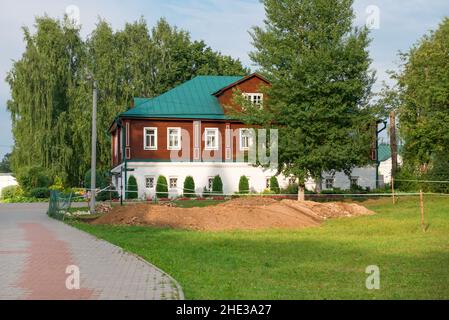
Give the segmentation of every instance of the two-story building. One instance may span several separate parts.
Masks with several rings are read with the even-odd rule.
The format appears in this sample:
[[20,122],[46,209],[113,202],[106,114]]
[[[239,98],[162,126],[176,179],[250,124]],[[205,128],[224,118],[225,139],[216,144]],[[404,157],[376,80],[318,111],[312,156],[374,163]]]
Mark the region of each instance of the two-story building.
[[[165,175],[171,196],[182,194],[184,181],[187,176],[193,176],[197,194],[202,194],[204,187],[211,190],[213,177],[219,174],[223,182],[223,192],[230,195],[238,190],[240,177],[244,175],[248,178],[251,191],[260,192],[268,188],[270,178],[276,174],[276,170],[257,167],[242,160],[252,144],[252,137],[247,127],[227,114],[225,106],[233,106],[233,97],[237,89],[252,103],[261,104],[265,98],[262,88],[270,85],[268,81],[258,74],[254,74],[247,76],[199,76],[178,86],[155,98],[135,98],[132,108],[118,116],[110,129],[112,141],[112,172],[114,176],[113,182],[119,192],[125,188],[129,176],[133,175],[137,180],[140,199],[154,196],[157,178],[161,175]],[[354,169],[362,185],[372,186],[375,172],[366,168]],[[281,175],[277,180],[282,188],[294,181]],[[331,180],[327,179],[324,187],[331,187]],[[313,181],[309,181],[308,188],[315,187]],[[346,178],[348,187],[351,181]]]

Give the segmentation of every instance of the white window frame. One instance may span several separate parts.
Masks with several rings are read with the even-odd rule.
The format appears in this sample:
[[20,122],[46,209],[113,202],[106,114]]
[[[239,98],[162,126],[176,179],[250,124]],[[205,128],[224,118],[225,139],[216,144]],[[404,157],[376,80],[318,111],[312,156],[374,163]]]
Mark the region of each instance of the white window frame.
[[[206,150],[219,150],[219,129],[217,128],[205,128],[204,131],[205,149]],[[212,131],[214,132],[215,142],[215,146],[209,147],[207,144],[208,135],[207,133],[208,131]]]
[[[327,190],[334,189],[335,187],[335,177],[326,177],[325,180],[325,187]],[[328,181],[332,181],[331,183],[332,187],[328,187]]]
[[263,93],[243,93],[244,97],[254,105],[258,106],[262,106],[263,105],[264,95]]
[[358,176],[351,176],[350,179],[350,187],[353,187],[353,180],[356,180],[356,182],[354,186],[361,186],[359,185],[360,177]]
[[271,187],[271,177],[266,177],[265,181],[266,183],[266,189],[270,189]]
[[[174,177],[169,177],[169,182],[168,180],[169,186],[169,190],[177,190],[178,188],[178,181],[179,181],[178,177],[172,176]],[[172,183],[171,183],[174,178],[176,181],[176,186],[174,187],[172,187]]]
[[[143,138],[144,150],[157,150],[158,148],[158,128],[156,127],[145,127],[143,130]],[[154,130],[155,141],[155,145],[153,146],[147,146],[146,142],[147,134],[147,130]],[[151,138],[150,140],[150,144],[151,142]]]
[[208,181],[208,191],[212,191],[213,187],[213,183],[214,177],[210,176],[207,181]]
[[[249,128],[240,128],[239,131],[239,145],[240,151],[248,151],[251,145],[252,141],[251,136],[251,132]],[[248,138],[248,145],[247,147],[243,147],[242,139],[243,137],[243,131],[248,131],[249,135],[247,138]]]
[[[179,127],[168,127],[167,130],[167,150],[177,150],[177,151],[181,150],[181,128]],[[179,145],[175,147],[171,147],[170,144],[170,130],[177,130],[178,144]]]
[[[145,188],[149,190],[151,190],[155,189],[156,183],[156,181],[155,176],[145,176]],[[147,179],[153,179],[153,185],[152,187],[148,187],[147,184]]]

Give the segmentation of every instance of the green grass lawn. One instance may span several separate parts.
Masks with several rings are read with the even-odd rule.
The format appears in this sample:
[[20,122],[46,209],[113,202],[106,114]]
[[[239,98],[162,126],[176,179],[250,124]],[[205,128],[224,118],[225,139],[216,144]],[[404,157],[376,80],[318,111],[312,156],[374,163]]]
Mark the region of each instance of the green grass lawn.
[[[331,220],[319,227],[292,231],[279,230],[248,232],[202,232],[136,227],[95,226],[77,222],[75,226],[139,255],[167,272],[179,281],[183,288],[187,299],[449,299],[449,197],[426,199],[428,231],[423,232],[420,223],[420,212],[418,199],[401,199],[395,207],[389,199],[366,202],[367,206],[380,214],[372,216]],[[368,265],[377,265],[380,269],[380,290],[366,290],[365,283],[367,276],[365,270]]]

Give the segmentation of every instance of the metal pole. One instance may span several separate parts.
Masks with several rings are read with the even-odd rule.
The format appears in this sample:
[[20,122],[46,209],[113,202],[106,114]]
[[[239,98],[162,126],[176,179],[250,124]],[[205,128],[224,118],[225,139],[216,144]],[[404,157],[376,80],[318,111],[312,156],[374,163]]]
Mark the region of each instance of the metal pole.
[[91,154],[92,152],[91,163],[91,188],[90,211],[91,214],[95,214],[95,206],[96,196],[95,192],[96,186],[96,154],[97,132],[96,124],[97,108],[97,83],[95,80],[93,83],[93,99],[92,122],[92,149]]

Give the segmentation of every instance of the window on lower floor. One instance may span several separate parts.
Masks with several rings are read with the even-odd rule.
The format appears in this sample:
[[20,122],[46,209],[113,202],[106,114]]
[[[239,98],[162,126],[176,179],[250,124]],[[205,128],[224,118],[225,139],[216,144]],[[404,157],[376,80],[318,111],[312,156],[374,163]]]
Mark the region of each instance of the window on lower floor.
[[173,177],[169,179],[169,183],[170,189],[176,189],[178,186],[178,178],[174,177]]
[[350,187],[353,188],[357,188],[359,185],[359,177],[352,176],[351,178],[350,176]]
[[297,179],[293,177],[290,177],[288,181],[289,185],[291,185],[295,184]]
[[145,180],[145,185],[147,189],[153,189],[154,187],[155,178],[153,177],[146,177]]
[[208,180],[208,190],[211,191],[212,191],[214,177],[209,177]]
[[333,177],[329,177],[325,179],[325,185],[326,189],[332,189],[334,188],[334,184],[335,180]]
[[270,184],[271,179],[272,178],[268,177],[266,179],[266,189],[270,189],[270,186],[271,182]]

